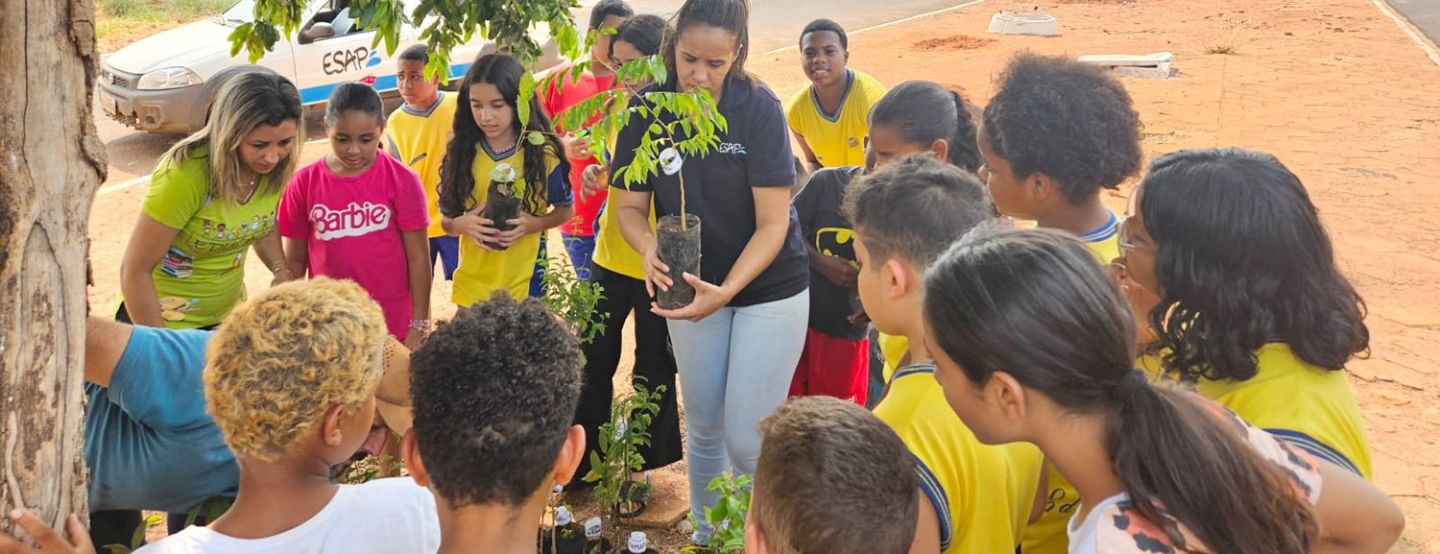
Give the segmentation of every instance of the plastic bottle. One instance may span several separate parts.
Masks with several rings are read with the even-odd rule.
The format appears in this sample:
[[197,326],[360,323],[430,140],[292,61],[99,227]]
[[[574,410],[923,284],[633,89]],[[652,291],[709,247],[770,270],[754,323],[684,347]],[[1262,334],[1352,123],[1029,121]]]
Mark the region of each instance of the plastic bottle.
[[648,547],[648,539],[645,533],[640,531],[633,531],[630,536],[627,551],[631,554],[659,554],[656,550]]
[[603,524],[601,518],[597,517],[592,517],[584,521],[583,528],[586,540],[584,548],[584,552],[588,554],[593,553],[608,553],[610,549],[610,543],[603,536]]
[[554,524],[553,529],[542,529],[540,551],[544,554],[582,554],[586,549],[586,542],[585,529],[579,524],[573,521],[573,516],[568,507],[560,506],[555,509]]

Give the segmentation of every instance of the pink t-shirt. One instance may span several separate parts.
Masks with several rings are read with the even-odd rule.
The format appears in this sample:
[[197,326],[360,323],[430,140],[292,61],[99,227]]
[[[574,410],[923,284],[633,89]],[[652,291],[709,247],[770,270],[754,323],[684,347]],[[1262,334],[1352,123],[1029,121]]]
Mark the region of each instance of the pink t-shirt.
[[425,231],[428,226],[426,198],[421,182],[414,172],[384,153],[379,153],[371,168],[360,176],[342,178],[331,171],[323,158],[297,171],[286,189],[279,208],[278,223],[282,236],[294,239],[307,238],[309,275],[353,280],[368,292],[382,307],[390,333],[402,341],[407,331],[412,312],[407,260],[401,233],[407,231]]

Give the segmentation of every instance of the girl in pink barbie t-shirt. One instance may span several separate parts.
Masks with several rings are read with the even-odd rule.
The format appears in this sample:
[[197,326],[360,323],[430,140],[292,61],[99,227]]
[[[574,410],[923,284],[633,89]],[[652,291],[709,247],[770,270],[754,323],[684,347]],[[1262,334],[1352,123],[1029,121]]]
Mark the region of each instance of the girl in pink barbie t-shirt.
[[430,272],[427,237],[428,217],[424,189],[416,173],[389,156],[378,155],[385,121],[381,99],[371,87],[360,83],[345,83],[334,89],[326,109],[325,119],[332,152],[295,173],[281,201],[278,222],[285,244],[287,266],[294,274],[355,280],[382,306],[390,333],[414,350],[429,329]]

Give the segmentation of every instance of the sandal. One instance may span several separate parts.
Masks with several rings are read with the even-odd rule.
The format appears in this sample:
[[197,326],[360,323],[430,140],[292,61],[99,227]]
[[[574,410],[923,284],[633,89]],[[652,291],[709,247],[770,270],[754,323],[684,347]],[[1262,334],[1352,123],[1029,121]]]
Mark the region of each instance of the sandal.
[[648,471],[643,482],[628,480],[620,486],[620,494],[621,500],[618,507],[618,515],[622,518],[633,518],[643,514],[648,506],[648,500],[653,489]]

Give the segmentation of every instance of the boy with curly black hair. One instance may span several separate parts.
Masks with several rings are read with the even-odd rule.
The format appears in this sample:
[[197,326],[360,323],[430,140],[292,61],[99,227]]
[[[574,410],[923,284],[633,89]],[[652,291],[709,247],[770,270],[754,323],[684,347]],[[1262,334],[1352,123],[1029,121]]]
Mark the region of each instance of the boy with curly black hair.
[[488,301],[460,309],[452,321],[439,327],[410,358],[413,430],[402,442],[402,458],[415,481],[433,492],[441,522],[441,553],[464,551],[502,553],[535,552],[538,526],[553,485],[570,481],[584,451],[584,430],[572,423],[580,392],[581,378],[578,344],[574,336],[534,298],[518,302],[501,292]]
[[986,183],[996,207],[1002,214],[1018,219],[1036,221],[1040,227],[1056,228],[1077,234],[1105,264],[1118,257],[1119,218],[1101,202],[1100,190],[1114,189],[1141,167],[1140,120],[1123,85],[1097,67],[1065,58],[1026,54],[1015,57],[1001,77],[997,93],[986,106],[977,139],[984,163],[978,174]]
[[[1113,189],[1141,168],[1140,120],[1123,85],[1097,67],[1060,57],[1049,57],[1026,53],[1014,58],[1001,77],[998,91],[985,108],[978,134],[978,144],[984,164],[978,173],[986,183],[995,206],[1005,216],[1036,221],[1039,226],[1063,230],[1077,235],[1104,265],[1119,257],[1120,219],[1101,202],[1101,189]],[[1079,495],[1058,471],[1049,471],[1046,512],[1026,530],[1022,550],[1028,554],[1061,554],[1067,551],[1066,523],[1070,512],[1079,502]]]

